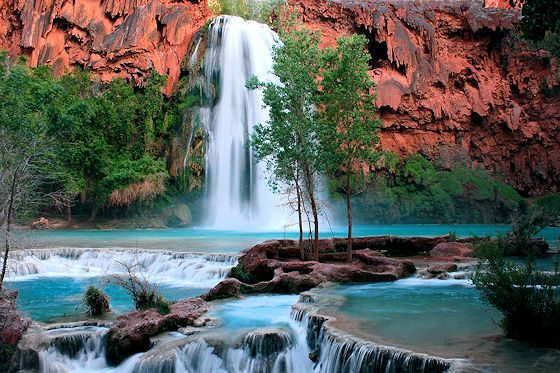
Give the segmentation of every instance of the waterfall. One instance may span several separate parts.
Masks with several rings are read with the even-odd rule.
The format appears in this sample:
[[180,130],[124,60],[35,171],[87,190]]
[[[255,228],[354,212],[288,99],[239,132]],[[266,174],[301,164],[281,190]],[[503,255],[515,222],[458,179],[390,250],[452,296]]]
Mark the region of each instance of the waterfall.
[[[328,326],[328,318],[312,312],[306,305],[298,304],[292,307],[292,318],[300,323],[305,331],[309,348],[313,351],[309,356],[314,356],[315,364],[314,371],[324,373],[353,373],[382,372],[386,373],[415,372],[435,373],[456,371],[455,361],[418,353],[397,347],[379,344],[358,338]],[[306,298],[306,303],[310,303],[311,298]]]
[[190,285],[210,287],[228,276],[231,268],[237,264],[237,256],[214,254],[181,253],[168,251],[155,251],[142,250],[138,251],[107,249],[92,249],[62,248],[60,249],[41,249],[12,252],[10,256],[8,275],[10,280],[27,279],[40,276],[59,277],[95,277],[122,273],[125,269],[121,263],[141,263],[144,272],[150,280],[172,286],[181,286]]
[[[287,222],[285,210],[280,206],[280,198],[268,188],[263,164],[256,162],[249,144],[250,135],[255,124],[267,122],[268,110],[263,107],[262,92],[245,88],[246,81],[253,76],[257,76],[260,81],[273,82],[278,80],[272,73],[272,49],[278,42],[278,36],[266,25],[232,16],[219,16],[214,19],[208,29],[206,50],[204,54],[200,87],[207,100],[207,106],[200,108],[197,117],[206,130],[207,136],[206,169],[206,197],[207,201],[206,226],[217,229],[250,230],[279,229]],[[197,45],[194,54],[201,49]],[[197,59],[191,57],[191,63]]]

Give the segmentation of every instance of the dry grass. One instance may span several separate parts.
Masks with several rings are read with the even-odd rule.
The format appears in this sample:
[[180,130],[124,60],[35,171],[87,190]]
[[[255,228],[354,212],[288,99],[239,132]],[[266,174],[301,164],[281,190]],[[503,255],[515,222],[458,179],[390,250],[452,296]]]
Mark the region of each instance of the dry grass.
[[138,182],[132,183],[125,187],[124,188],[113,191],[109,197],[109,206],[130,206],[136,202],[153,200],[155,198],[162,195],[165,190],[165,186],[164,177],[160,175],[155,175],[142,182]]

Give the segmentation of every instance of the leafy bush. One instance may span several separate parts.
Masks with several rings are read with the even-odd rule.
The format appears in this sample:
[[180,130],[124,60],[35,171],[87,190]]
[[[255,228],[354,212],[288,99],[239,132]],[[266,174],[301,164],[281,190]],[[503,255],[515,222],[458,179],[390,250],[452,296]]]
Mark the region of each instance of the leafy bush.
[[[507,222],[511,214],[518,209],[525,209],[527,203],[511,186],[500,180],[492,177],[483,170],[459,163],[444,169],[436,166],[420,154],[416,154],[401,159],[395,153],[387,153],[377,167],[376,174],[372,176],[364,192],[354,198],[354,209],[356,220],[368,223],[427,223],[482,222],[486,223]],[[342,192],[337,188],[331,188],[336,192]],[[336,187],[334,183],[329,184]]]
[[231,15],[238,16],[247,19],[255,20],[261,22],[267,22],[270,15],[278,10],[282,6],[286,4],[286,0],[209,0],[209,8],[216,14]]
[[85,290],[83,301],[86,306],[88,314],[92,316],[101,316],[110,311],[109,302],[109,298],[107,294],[102,290],[92,285],[91,285]]
[[125,275],[114,275],[110,277],[109,282],[121,287],[126,292],[130,295],[137,310],[156,309],[162,314],[169,313],[169,309],[170,303],[159,293],[159,285],[151,281],[149,277],[145,272],[145,265],[137,258],[130,262],[119,263],[125,270]]
[[557,269],[552,273],[543,272],[535,269],[533,261],[529,260],[523,265],[514,264],[504,258],[504,241],[496,240],[492,241],[488,240],[482,243],[477,252],[480,258],[473,280],[476,288],[482,292],[482,299],[486,302],[499,310],[503,316],[500,324],[507,337],[520,340],[533,342],[540,345],[555,347],[560,347],[560,275]]

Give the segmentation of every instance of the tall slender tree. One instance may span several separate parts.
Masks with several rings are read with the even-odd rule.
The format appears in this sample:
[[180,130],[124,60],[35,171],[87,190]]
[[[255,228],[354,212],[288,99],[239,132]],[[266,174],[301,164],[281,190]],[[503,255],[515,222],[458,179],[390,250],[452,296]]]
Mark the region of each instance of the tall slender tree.
[[374,146],[378,141],[377,131],[381,124],[374,105],[375,99],[375,86],[368,73],[368,62],[370,58],[365,46],[367,41],[363,35],[355,35],[338,39],[336,49],[330,48],[323,50],[322,57],[324,64],[322,72],[323,78],[321,82],[320,106],[318,112],[321,119],[320,138],[323,152],[322,157],[329,177],[343,181],[339,185],[346,195],[347,216],[348,222],[347,261],[352,261],[352,214],[351,197],[353,190],[352,181],[363,175],[362,162],[370,164],[375,156]]
[[270,119],[265,123],[258,124],[252,137],[252,143],[258,159],[267,159],[267,165],[272,174],[273,183],[292,185],[296,192],[298,203],[297,207],[300,232],[300,248],[303,230],[302,213],[304,200],[309,204],[313,217],[313,259],[318,261],[319,253],[318,243],[319,225],[319,205],[317,199],[318,176],[321,170],[320,147],[318,136],[318,119],[316,111],[317,85],[322,62],[319,56],[319,34],[298,26],[292,19],[280,29],[280,34],[283,44],[274,49],[274,59],[273,72],[279,78],[279,83],[259,83],[255,77],[248,82],[248,87],[252,88],[263,87],[264,104],[270,108]]

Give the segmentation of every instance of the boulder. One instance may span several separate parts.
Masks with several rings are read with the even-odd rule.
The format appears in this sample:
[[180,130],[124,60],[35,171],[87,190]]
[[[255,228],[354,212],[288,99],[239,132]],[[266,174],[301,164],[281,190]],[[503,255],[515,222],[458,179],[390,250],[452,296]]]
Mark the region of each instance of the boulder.
[[453,272],[457,271],[457,265],[453,263],[446,263],[442,264],[433,264],[429,266],[428,265],[427,272],[433,275],[436,275],[444,273]]
[[0,345],[16,346],[24,333],[31,323],[31,319],[22,317],[18,311],[16,302],[18,295],[18,291],[3,289],[0,293],[0,324],[2,327],[0,330]]
[[473,253],[473,247],[465,243],[455,242],[442,242],[437,245],[429,252],[431,256],[435,257],[454,258],[464,258],[471,257]]
[[219,283],[213,288],[205,294],[200,297],[206,301],[211,301],[219,299],[234,297],[239,297],[241,293],[241,282],[234,278],[229,278],[224,280]]
[[150,347],[150,338],[158,334],[168,331],[175,331],[182,327],[190,326],[194,325],[196,320],[209,310],[210,306],[203,300],[199,298],[189,298],[180,300],[170,306],[170,312],[164,315],[160,314],[157,310],[153,309],[132,312],[118,317],[107,334],[107,348],[106,352],[108,362],[115,365],[119,364],[127,357],[133,354],[147,351]]
[[[320,261],[300,261],[299,256],[299,242],[292,240],[271,240],[263,242],[243,251],[237,266],[232,269],[231,274],[232,279],[226,279],[217,285],[202,297],[206,300],[218,299],[250,293],[298,293],[311,289],[326,281],[343,282],[369,282],[392,281],[409,276],[417,270],[411,261],[386,257],[381,253],[365,247],[380,245],[387,247],[390,237],[367,237],[356,240],[360,243],[355,245],[357,249],[353,251],[354,260],[350,263],[346,263],[346,254],[343,250],[346,246],[346,239],[332,239],[320,240],[319,246],[321,250]],[[307,257],[310,251],[309,243],[306,241]]]
[[24,334],[28,329],[31,323],[31,319],[22,317],[17,310],[16,303],[18,292],[5,289],[0,292],[0,371],[6,372],[19,371],[20,365],[19,363],[23,357],[18,345]]

